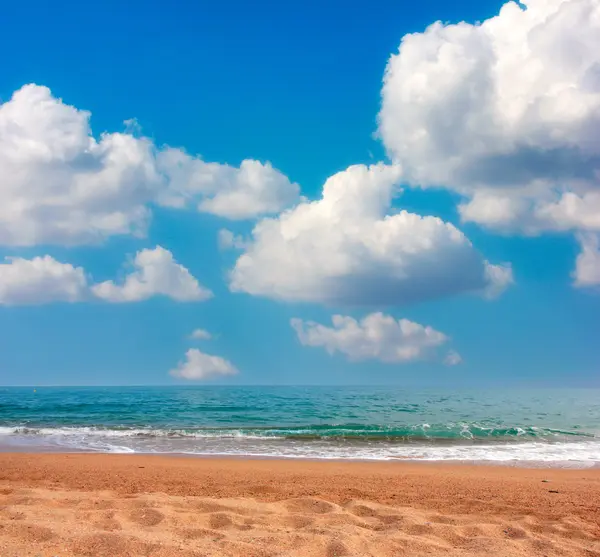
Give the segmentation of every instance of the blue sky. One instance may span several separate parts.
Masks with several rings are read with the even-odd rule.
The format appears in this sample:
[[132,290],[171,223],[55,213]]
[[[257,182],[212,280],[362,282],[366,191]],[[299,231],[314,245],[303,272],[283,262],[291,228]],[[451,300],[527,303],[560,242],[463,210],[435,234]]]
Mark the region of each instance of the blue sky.
[[[598,385],[600,307],[597,238],[600,228],[598,132],[582,128],[581,122],[600,122],[600,111],[591,100],[584,115],[565,110],[563,97],[545,95],[567,81],[587,100],[600,98],[600,80],[594,80],[600,59],[591,47],[583,65],[559,58],[559,70],[545,70],[544,60],[555,60],[567,27],[545,26],[546,16],[531,5],[527,17],[539,19],[537,27],[521,13],[502,11],[503,22],[527,32],[536,27],[547,40],[531,48],[530,59],[518,61],[514,42],[500,48],[488,36],[502,37],[503,30],[468,26],[468,38],[451,26],[423,33],[434,22],[475,24],[499,13],[501,2],[391,2],[354,3],[188,2],[171,5],[155,2],[54,3],[38,1],[6,6],[0,24],[0,47],[4,53],[0,89],[5,114],[0,119],[0,197],[7,210],[0,213],[0,256],[30,261],[43,256],[84,271],[88,282],[81,284],[69,268],[58,280],[47,267],[0,268],[0,383],[8,385],[109,385],[182,383],[188,378],[226,384],[307,384],[496,385],[501,384]],[[199,211],[194,204],[216,199],[225,182],[237,179],[236,188],[248,187],[244,179],[215,171],[207,192],[175,184],[174,172],[162,162],[160,184],[148,186],[153,177],[125,174],[119,191],[107,201],[98,193],[77,205],[80,188],[91,188],[95,167],[79,171],[87,146],[71,158],[71,146],[59,152],[61,118],[52,120],[36,106],[59,99],[75,114],[87,110],[98,150],[96,165],[106,164],[100,134],[126,132],[125,120],[136,119],[126,136],[149,147],[151,163],[167,145],[204,161],[238,168],[244,160],[260,161],[258,181],[271,177],[287,198],[276,210],[257,210],[244,218],[233,217],[233,201]],[[118,206],[129,195],[149,211],[147,230],[140,234],[105,232],[91,242],[83,229],[67,236],[52,227],[81,213],[91,222],[102,204]],[[137,283],[134,291],[119,289],[137,254],[160,245],[188,274],[179,285],[191,293],[182,301],[175,294]],[[308,200],[319,200],[325,180],[342,171],[336,190],[343,200],[301,221],[293,183]],[[307,239],[295,246],[273,242],[281,228],[268,229],[261,240],[251,231],[269,217],[278,227],[285,208],[292,212],[294,234]],[[402,211],[443,220],[395,222],[388,247],[374,224]],[[506,71],[514,77],[514,89],[543,111],[516,117],[509,109],[520,102],[505,91]],[[494,297],[486,296],[488,264],[513,273]],[[365,214],[370,186],[379,200],[397,192],[377,217]],[[147,197],[164,186],[188,204],[184,209]],[[242,249],[223,249],[218,240],[222,228],[245,238]],[[539,86],[510,68],[536,60]],[[381,174],[347,172],[348,166],[384,164]],[[413,243],[432,241],[431,256],[413,256]],[[51,183],[61,189],[61,213],[52,213]],[[231,273],[247,252],[251,266],[234,280]],[[500,71],[483,55],[488,47],[509,69]],[[330,319],[335,314],[356,320],[336,330]],[[211,332],[212,339],[194,340],[188,337],[197,327]],[[91,285],[113,280],[110,292],[101,295]],[[571,40],[593,40],[594,30],[583,29]],[[400,318],[420,325],[412,334],[397,323]],[[449,352],[460,354],[458,365],[445,365]],[[497,113],[492,127],[487,119],[487,102]],[[15,101],[13,94],[28,84],[37,84]],[[452,240],[446,222],[465,235]],[[385,67],[393,54],[391,69],[382,92]],[[560,154],[576,152],[574,165]],[[33,170],[22,179],[18,171],[28,165]],[[19,218],[19,206],[36,206]],[[210,290],[213,296],[205,300],[198,289]],[[429,46],[439,54],[426,60]],[[76,292],[63,286],[74,279]],[[111,189],[110,177],[98,187]],[[393,178],[383,174],[397,165]],[[253,211],[245,200],[239,210]],[[366,315],[384,314],[364,323]],[[261,165],[269,161],[275,174]]]

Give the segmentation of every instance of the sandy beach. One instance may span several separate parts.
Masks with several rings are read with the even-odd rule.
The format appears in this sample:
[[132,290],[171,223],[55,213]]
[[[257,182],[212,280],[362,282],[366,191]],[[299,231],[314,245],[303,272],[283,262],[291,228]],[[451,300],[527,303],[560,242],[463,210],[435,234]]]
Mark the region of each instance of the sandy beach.
[[0,454],[0,556],[5,557],[127,556],[170,557],[232,556],[257,557],[293,556],[298,557],[394,557],[406,555],[600,556],[600,470],[570,470],[400,463],[326,462],[208,459],[127,455],[31,454]]

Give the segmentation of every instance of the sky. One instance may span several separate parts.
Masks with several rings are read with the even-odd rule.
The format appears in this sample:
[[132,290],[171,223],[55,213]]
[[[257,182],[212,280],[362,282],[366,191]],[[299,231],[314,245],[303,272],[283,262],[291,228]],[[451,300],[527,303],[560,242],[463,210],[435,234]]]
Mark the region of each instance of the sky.
[[264,2],[60,2],[35,1],[4,6],[0,32],[0,220],[0,385],[387,384],[414,386],[600,386],[600,3],[596,0],[530,0],[521,4],[486,1],[431,2]]

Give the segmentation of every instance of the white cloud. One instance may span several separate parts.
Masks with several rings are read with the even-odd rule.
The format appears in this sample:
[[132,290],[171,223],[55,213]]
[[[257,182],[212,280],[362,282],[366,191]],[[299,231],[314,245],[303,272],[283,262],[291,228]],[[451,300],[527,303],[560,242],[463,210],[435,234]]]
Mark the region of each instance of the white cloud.
[[68,245],[97,243],[113,235],[145,236],[151,216],[151,206],[156,203],[182,207],[192,201],[199,210],[234,219],[249,218],[278,211],[296,200],[299,188],[268,163],[245,159],[238,169],[225,164],[208,163],[188,155],[180,149],[158,149],[150,139],[133,135],[136,131],[129,121],[126,133],[105,133],[95,140],[89,123],[90,113],[66,104],[54,97],[48,88],[30,83],[15,92],[10,100],[0,105],[0,244],[22,246],[56,244]]
[[36,305],[57,302],[80,302],[88,297],[88,289],[86,275],[82,268],[59,262],[47,255],[29,260],[17,257],[11,258],[6,258],[4,263],[0,263],[0,305]]
[[[176,262],[169,251],[159,246],[154,249],[145,249],[137,253],[133,262],[135,270],[126,276],[121,285],[111,281],[91,285],[83,268],[60,262],[48,255],[35,257],[29,260],[17,257],[7,257],[4,263],[0,263],[0,305],[36,305],[57,302],[80,302],[98,299],[113,303],[142,301],[154,296],[166,296],[178,301],[203,301],[213,296],[210,291],[199,284],[186,268]],[[194,338],[200,338],[200,334],[209,335],[201,338],[211,338],[209,333],[199,329],[193,332]]]
[[587,287],[600,286],[600,239],[598,235],[588,234],[583,234],[579,236],[579,240],[581,247],[581,251],[576,260],[576,265],[574,274],[575,286],[580,287]]
[[89,113],[64,104],[45,87],[28,85],[14,93],[10,101],[0,104],[0,244],[17,245],[93,243],[111,235],[124,234],[144,235],[150,214],[146,204],[154,198],[162,182],[155,168],[152,145],[148,140],[118,133],[102,135],[98,141],[91,136]]
[[487,263],[458,229],[436,217],[421,216],[404,211],[389,215],[392,199],[398,192],[397,184],[401,175],[400,167],[380,164],[368,167],[358,164],[329,178],[324,185],[322,197],[319,201],[304,202],[274,218],[262,219],[255,227],[243,253],[237,261],[231,275],[231,290],[285,300],[357,305],[364,304],[402,304],[470,291],[498,291],[512,280],[511,268],[494,266]]
[[508,264],[502,265],[492,265],[486,262],[485,269],[485,279],[486,285],[482,292],[483,296],[488,299],[492,299],[496,298],[502,294],[504,290],[514,283],[512,268],[512,266]]
[[166,149],[158,154],[158,165],[161,171],[169,177],[169,187],[159,199],[162,205],[181,208],[193,203],[200,212],[206,212],[234,220],[253,218],[260,215],[276,213],[296,202],[299,195],[299,185],[290,182],[288,178],[269,163],[264,164],[255,160],[245,159],[238,168],[224,164],[208,163],[199,158],[190,156],[179,149]]
[[171,252],[158,245],[155,249],[145,249],[137,253],[133,262],[135,270],[125,277],[122,284],[117,284],[113,281],[108,281],[95,285],[92,289],[95,296],[110,302],[134,302],[144,300],[157,295],[167,296],[177,301],[204,301],[212,296],[211,291],[201,286],[186,268],[175,261]]
[[199,340],[210,340],[212,337],[211,333],[203,329],[195,329],[190,335],[191,340],[192,339]]
[[359,321],[349,316],[336,315],[332,317],[333,328],[312,322],[305,322],[300,319],[292,319],[291,323],[302,345],[325,348],[329,354],[340,352],[353,361],[373,359],[388,363],[405,363],[429,358],[435,355],[435,350],[448,341],[448,337],[435,329],[404,319],[396,320],[392,317],[381,313],[372,313]]
[[204,380],[227,376],[235,375],[239,373],[236,367],[229,361],[218,356],[206,354],[197,349],[189,349],[186,353],[185,361],[179,363],[177,367],[169,372],[173,377],[190,380]]
[[463,221],[470,221],[491,229],[505,233],[519,232],[529,235],[537,235],[546,231],[566,232],[571,231],[579,231],[600,232],[600,192],[591,192],[581,195],[571,192],[564,192],[560,195],[550,192],[538,191],[538,197],[533,193],[526,194],[516,191],[492,191],[488,189],[474,193],[469,200],[460,204],[458,208]]
[[444,360],[444,363],[449,366],[453,366],[461,364],[463,360],[459,353],[453,350],[450,350],[447,354]]
[[460,208],[463,219],[506,232],[540,233],[546,230],[577,230],[600,231],[600,34],[600,3],[596,0],[524,0],[521,6],[514,2],[505,3],[498,15],[479,24],[431,25],[425,32],[406,35],[402,40],[398,53],[390,58],[384,81],[379,132],[391,157],[403,165],[406,181],[412,185],[449,187],[469,199]]
[[242,236],[236,235],[231,231],[227,229],[221,229],[218,233],[218,245],[221,250],[236,249],[238,250],[247,248],[247,242],[245,242]]

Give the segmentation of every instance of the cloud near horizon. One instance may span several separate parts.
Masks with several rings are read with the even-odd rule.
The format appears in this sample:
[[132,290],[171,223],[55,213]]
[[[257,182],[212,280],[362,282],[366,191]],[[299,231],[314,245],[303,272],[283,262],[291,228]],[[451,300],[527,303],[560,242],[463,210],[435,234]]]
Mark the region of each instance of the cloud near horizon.
[[237,375],[239,371],[231,362],[221,357],[204,353],[197,349],[193,348],[186,351],[185,360],[179,363],[177,367],[171,370],[169,374],[176,378],[188,380],[206,380],[229,376]]
[[[290,323],[302,345],[323,348],[330,354],[342,353],[351,361],[376,360],[386,363],[400,364],[429,359],[439,359],[438,349],[450,339],[444,334],[428,326],[424,326],[406,319],[396,320],[391,316],[380,313],[371,313],[359,321],[349,316],[337,315],[332,316],[332,327],[296,318],[292,319]],[[453,351],[444,360],[447,365],[455,365],[461,362],[459,354]]]

